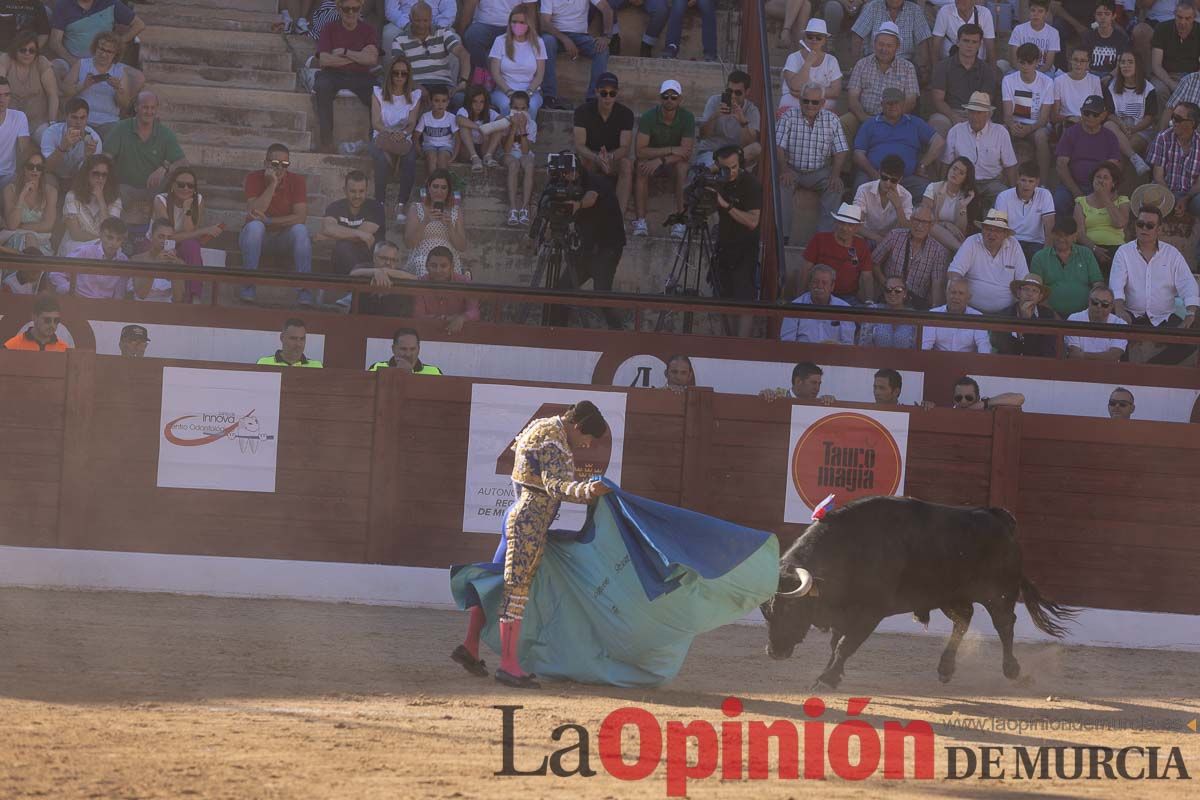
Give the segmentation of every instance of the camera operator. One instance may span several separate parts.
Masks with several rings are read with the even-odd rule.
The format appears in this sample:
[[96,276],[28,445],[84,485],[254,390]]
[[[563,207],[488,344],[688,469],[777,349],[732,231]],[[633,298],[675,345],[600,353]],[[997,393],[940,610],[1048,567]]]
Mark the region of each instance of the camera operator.
[[[752,301],[756,299],[755,280],[760,238],[760,214],[762,191],[761,183],[750,173],[743,171],[743,153],[738,145],[725,145],[715,152],[716,163],[713,168],[719,177],[725,177],[724,182],[708,190],[715,193],[719,221],[716,248],[716,266],[714,270],[714,295],[724,298]],[[753,317],[743,315],[738,321],[738,336],[749,336]]]
[[[568,150],[551,157],[551,183],[542,194],[538,207],[539,218],[553,217],[556,213],[569,213],[570,224],[574,229],[578,246],[567,251],[565,268],[558,286],[564,290],[578,289],[590,279],[595,291],[611,291],[615,274],[626,242],[623,217],[612,183],[604,178],[580,171],[575,154]],[[623,316],[614,309],[605,307],[602,312],[609,329],[623,329]],[[545,226],[540,218],[532,230],[539,231]]]

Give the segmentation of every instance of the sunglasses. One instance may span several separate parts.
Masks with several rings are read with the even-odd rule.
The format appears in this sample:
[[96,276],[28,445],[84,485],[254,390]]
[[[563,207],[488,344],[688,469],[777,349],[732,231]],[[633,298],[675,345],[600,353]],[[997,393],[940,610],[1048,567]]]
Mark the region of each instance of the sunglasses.
[[44,164],[40,163],[33,163],[26,165],[25,169],[29,171],[42,172],[45,168]]
[[955,394],[953,398],[955,402],[966,403],[972,403],[976,402],[977,398],[973,395],[969,395]]
[[1157,227],[1157,222],[1151,222],[1138,220],[1135,224],[1137,228],[1148,230],[1151,230]]
[[1131,401],[1121,400],[1109,400],[1108,405],[1110,408],[1115,407],[1127,407],[1132,405]]
[[17,52],[20,54],[37,54],[38,50],[36,47],[22,47],[24,48],[19,48]]
[[881,183],[899,183],[900,178],[895,176],[883,174],[881,173],[879,179]]
[[277,168],[288,168],[290,165],[290,161],[282,160],[273,160],[269,162],[270,166]]
[[1184,124],[1193,122],[1193,120],[1186,118],[1181,117],[1177,115],[1172,115],[1171,120],[1173,124]]
[[617,97],[618,93],[617,90],[599,90],[597,93],[600,97],[611,98]]
[[1102,308],[1109,308],[1114,304],[1110,301],[1103,301],[1094,299],[1090,299],[1089,302],[1091,306]]
[[677,93],[671,92],[667,92],[660,95],[661,99],[666,100],[676,100],[681,96]]
[[175,186],[182,189],[196,189],[196,182],[176,181]]
[[803,105],[810,106],[818,106],[823,104],[825,100],[819,99],[817,100],[804,99],[800,100]]

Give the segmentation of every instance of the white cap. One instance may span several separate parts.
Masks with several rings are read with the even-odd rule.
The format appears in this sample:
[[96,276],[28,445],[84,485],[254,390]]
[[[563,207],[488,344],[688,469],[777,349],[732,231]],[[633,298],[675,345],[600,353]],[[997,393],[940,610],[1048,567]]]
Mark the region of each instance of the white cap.
[[886,33],[894,36],[899,41],[901,41],[901,35],[898,27],[894,22],[890,21],[884,21],[879,27],[876,33],[876,37]]
[[817,18],[813,18],[808,21],[805,31],[807,33],[815,33],[827,36],[829,35],[825,20]]
[[672,90],[678,94],[682,95],[682,89],[680,83],[677,81],[672,79],[668,79],[661,84],[659,92],[660,95]]

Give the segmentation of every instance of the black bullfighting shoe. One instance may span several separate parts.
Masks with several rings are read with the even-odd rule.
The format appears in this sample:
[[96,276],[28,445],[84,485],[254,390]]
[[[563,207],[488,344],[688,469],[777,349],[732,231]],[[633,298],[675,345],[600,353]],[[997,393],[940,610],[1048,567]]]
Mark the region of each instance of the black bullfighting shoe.
[[461,644],[456,647],[451,656],[452,660],[463,666],[464,669],[474,676],[485,677],[489,674],[485,662],[472,656],[468,650]]
[[532,675],[527,675],[518,677],[502,669],[497,669],[494,676],[496,681],[508,686],[515,688],[532,689],[541,689],[540,684],[534,680]]

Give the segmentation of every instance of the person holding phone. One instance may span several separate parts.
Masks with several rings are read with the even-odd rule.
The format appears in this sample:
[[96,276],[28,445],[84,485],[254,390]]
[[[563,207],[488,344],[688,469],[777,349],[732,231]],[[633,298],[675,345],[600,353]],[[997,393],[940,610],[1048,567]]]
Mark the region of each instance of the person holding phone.
[[762,151],[758,141],[761,124],[761,115],[759,109],[748,97],[750,78],[748,74],[739,70],[729,73],[725,92],[709,97],[699,123],[699,139],[693,164],[709,167],[714,163],[714,152],[729,144],[741,147],[746,165],[751,167],[757,160]]
[[64,82],[64,94],[67,99],[78,95],[88,102],[90,124],[105,137],[121,118],[121,110],[128,107],[133,96],[130,78],[124,65],[116,61],[121,49],[121,38],[114,32],[96,34],[91,46],[92,57],[78,60],[71,68]]
[[465,217],[461,203],[452,195],[452,177],[448,170],[440,169],[432,172],[426,182],[424,195],[419,202],[411,204],[404,232],[405,244],[410,248],[406,270],[420,278],[425,274],[427,260],[430,252],[440,246],[448,247],[453,254],[454,270],[456,274],[464,274],[460,254],[466,248]]

